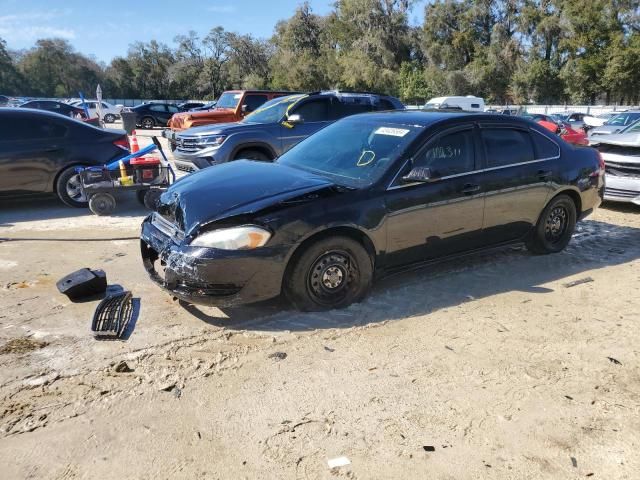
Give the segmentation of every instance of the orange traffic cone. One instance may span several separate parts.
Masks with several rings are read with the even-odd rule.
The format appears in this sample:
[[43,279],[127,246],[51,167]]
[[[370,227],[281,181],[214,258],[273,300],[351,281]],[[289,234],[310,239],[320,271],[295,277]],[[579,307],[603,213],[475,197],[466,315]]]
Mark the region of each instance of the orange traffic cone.
[[135,153],[139,151],[140,150],[136,135],[136,131],[134,129],[132,133],[131,146],[131,153]]

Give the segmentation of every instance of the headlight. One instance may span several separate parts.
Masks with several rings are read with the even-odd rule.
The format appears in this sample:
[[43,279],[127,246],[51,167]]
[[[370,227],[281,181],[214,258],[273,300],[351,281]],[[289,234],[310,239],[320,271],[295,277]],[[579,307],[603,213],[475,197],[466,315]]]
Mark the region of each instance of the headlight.
[[243,226],[209,231],[198,236],[191,242],[190,246],[213,248],[225,250],[249,250],[264,246],[271,236],[270,232],[259,227],[253,226]]
[[201,144],[209,145],[213,146],[217,146],[222,144],[226,138],[226,136],[224,135],[216,135],[212,136],[202,137],[199,142]]

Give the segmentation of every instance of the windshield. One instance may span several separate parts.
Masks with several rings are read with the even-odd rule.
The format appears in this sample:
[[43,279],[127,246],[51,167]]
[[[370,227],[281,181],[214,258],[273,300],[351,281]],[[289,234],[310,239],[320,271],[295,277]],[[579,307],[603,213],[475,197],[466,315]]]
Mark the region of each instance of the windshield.
[[235,109],[243,94],[239,93],[226,92],[221,95],[217,101],[216,108],[222,108]]
[[422,130],[421,126],[385,123],[365,115],[346,118],[332,124],[306,139],[281,156],[277,161],[283,164],[328,177],[340,185],[356,188],[369,187],[382,176],[409,144]]
[[289,108],[299,100],[305,97],[305,95],[295,95],[291,96],[281,97],[268,101],[259,108],[244,118],[240,123],[257,123],[264,124],[280,122]]
[[623,129],[620,133],[636,133],[640,132],[640,120],[636,120],[636,121]]
[[640,113],[623,113],[614,116],[607,121],[605,125],[622,126],[627,125],[635,121],[640,117]]

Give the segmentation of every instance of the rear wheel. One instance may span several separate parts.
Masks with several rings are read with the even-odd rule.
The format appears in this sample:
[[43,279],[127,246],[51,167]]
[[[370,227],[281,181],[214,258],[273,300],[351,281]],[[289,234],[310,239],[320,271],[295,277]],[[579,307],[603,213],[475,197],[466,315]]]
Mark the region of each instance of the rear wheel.
[[235,157],[235,159],[247,159],[259,161],[271,161],[272,159],[260,150],[251,149],[247,149],[239,152]]
[[337,236],[323,239],[312,244],[292,260],[291,268],[287,269],[284,285],[284,290],[287,297],[298,309],[305,311],[316,311],[343,308],[355,302],[361,301],[367,293],[372,283],[373,269],[372,261],[368,253],[360,243],[348,237]]
[[114,123],[116,119],[115,115],[111,114],[106,114],[104,117],[104,122],[107,123]]
[[559,195],[552,200],[543,211],[532,235],[527,242],[527,247],[532,253],[541,254],[556,253],[562,251],[568,244],[574,231],[577,218],[576,206],[572,199],[566,195]]
[[66,169],[58,176],[56,183],[56,193],[62,202],[69,206],[77,208],[86,208],[88,205],[88,201],[84,192],[77,169],[84,167],[78,166],[74,166]]
[[141,121],[141,125],[143,129],[153,129],[155,125],[155,120],[151,117],[144,117]]
[[159,189],[150,189],[145,193],[143,202],[146,208],[150,210],[155,211],[156,209],[163,191]]

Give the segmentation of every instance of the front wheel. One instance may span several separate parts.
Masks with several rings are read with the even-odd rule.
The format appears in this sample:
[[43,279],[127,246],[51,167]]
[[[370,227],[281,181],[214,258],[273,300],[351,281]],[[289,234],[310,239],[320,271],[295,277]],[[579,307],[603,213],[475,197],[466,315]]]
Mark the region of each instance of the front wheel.
[[56,183],[56,193],[62,202],[69,206],[77,208],[86,208],[88,205],[88,201],[80,180],[80,176],[76,169],[83,167],[74,166],[66,169],[58,176]]
[[91,211],[95,214],[99,216],[103,216],[110,215],[115,210],[116,206],[116,200],[111,194],[107,193],[97,193],[92,195],[89,201],[89,207]]
[[259,161],[271,161],[271,158],[261,151],[253,149],[248,149],[240,152],[235,156],[235,159],[247,159]]
[[317,311],[343,308],[353,303],[361,301],[366,295],[372,283],[373,271],[372,259],[362,245],[349,237],[336,236],[319,240],[308,247],[300,254],[292,260],[291,268],[287,269],[284,285],[285,294],[295,307],[304,311]]
[[577,219],[576,206],[572,199],[566,195],[559,195],[552,200],[546,207],[540,217],[534,231],[526,244],[528,249],[533,253],[540,254],[556,253],[562,251],[568,244],[573,234]]

